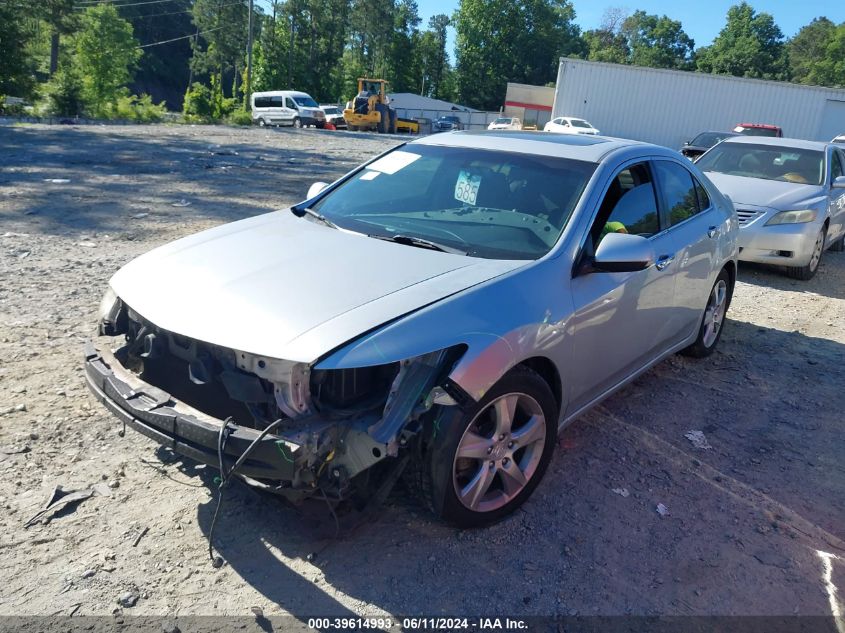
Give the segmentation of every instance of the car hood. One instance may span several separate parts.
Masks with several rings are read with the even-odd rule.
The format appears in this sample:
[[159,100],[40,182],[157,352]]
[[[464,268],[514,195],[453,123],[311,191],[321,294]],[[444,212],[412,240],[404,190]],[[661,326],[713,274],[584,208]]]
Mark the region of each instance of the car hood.
[[745,204],[782,210],[793,210],[805,205],[812,205],[824,197],[824,188],[820,186],[729,175],[715,172],[707,171],[706,175],[720,191],[730,197],[735,204]]
[[465,289],[524,265],[523,261],[489,260],[445,253],[392,243],[327,227],[284,210],[224,225],[170,243],[140,256],[119,270],[109,282],[118,296],[137,313],[159,327],[201,341],[254,354],[310,363],[346,342],[378,326]]

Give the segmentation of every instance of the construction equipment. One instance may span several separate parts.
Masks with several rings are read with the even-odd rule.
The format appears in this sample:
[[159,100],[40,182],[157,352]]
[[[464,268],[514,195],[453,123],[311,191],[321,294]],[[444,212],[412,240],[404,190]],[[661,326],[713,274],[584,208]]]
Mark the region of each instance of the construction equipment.
[[358,93],[346,106],[343,115],[349,130],[376,131],[380,133],[390,133],[405,132],[415,134],[419,134],[419,124],[413,120],[399,118],[395,109],[389,107],[389,99],[387,95],[387,80],[381,79],[358,78]]

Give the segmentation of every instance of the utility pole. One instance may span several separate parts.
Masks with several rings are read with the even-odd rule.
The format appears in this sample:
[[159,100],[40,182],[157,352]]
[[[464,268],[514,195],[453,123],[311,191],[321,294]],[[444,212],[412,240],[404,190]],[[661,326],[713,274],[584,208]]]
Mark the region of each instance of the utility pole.
[[253,38],[253,0],[249,0],[248,30],[247,53],[247,62],[246,87],[244,97],[244,108],[246,109],[250,101],[252,89],[252,60]]

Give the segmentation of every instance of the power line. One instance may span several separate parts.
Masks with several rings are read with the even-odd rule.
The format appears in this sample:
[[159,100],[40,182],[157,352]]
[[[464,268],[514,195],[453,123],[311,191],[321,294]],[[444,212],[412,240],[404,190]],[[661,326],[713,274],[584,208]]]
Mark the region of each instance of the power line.
[[211,29],[183,36],[162,41],[143,45],[140,45],[136,48],[141,48],[141,49],[159,45],[177,41],[192,38],[225,28],[222,26]]
[[164,2],[173,2],[178,0],[147,0],[140,2],[134,2],[125,4],[121,4],[114,2],[95,0],[83,0],[76,5],[73,9],[86,9],[93,6],[105,4],[113,6],[116,8],[145,5],[154,4],[158,4]]

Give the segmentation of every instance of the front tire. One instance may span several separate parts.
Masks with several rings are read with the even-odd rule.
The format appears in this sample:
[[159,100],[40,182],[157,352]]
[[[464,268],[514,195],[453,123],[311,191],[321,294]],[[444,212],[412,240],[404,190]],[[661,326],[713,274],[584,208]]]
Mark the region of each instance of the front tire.
[[685,355],[700,358],[706,357],[713,353],[721,337],[726,314],[732,298],[733,287],[729,273],[726,269],[722,269],[711,290],[699,330],[698,337],[694,343],[681,351]]
[[786,267],[786,273],[788,277],[804,281],[810,280],[816,274],[824,248],[827,230],[827,226],[823,226],[816,239],[810,260],[807,265],[800,267]]
[[552,455],[556,440],[558,406],[548,384],[535,372],[520,365],[509,372],[470,410],[462,411],[455,407],[445,407],[423,435],[426,443],[410,476],[418,478],[418,490],[431,510],[443,520],[463,528],[485,526],[503,519],[525,502],[542,479]]
[[300,118],[299,117],[295,117],[292,122],[292,126],[297,129],[301,129],[303,126]]

